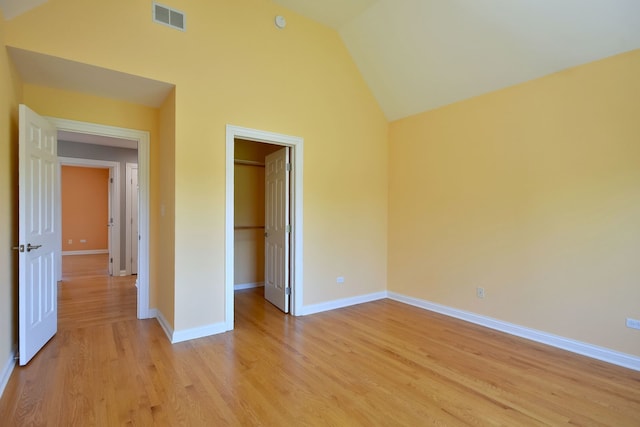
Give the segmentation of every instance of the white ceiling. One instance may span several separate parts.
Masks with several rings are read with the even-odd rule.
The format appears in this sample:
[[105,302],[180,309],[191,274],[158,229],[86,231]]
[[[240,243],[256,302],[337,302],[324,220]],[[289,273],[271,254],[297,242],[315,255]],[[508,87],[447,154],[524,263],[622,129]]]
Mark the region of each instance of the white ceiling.
[[313,1],[309,0],[273,0],[277,3],[338,30],[362,74],[388,118],[394,120],[556,72],[571,67],[634,49],[640,48],[640,0],[350,0]]
[[[640,0],[322,0],[273,0],[274,2],[337,30],[388,119],[394,120],[529,80],[571,67],[634,49],[640,48]],[[11,56],[25,82],[126,100],[158,107],[173,86],[168,84],[21,50],[10,49]],[[6,20],[41,4],[47,0],[0,0],[0,5]]]

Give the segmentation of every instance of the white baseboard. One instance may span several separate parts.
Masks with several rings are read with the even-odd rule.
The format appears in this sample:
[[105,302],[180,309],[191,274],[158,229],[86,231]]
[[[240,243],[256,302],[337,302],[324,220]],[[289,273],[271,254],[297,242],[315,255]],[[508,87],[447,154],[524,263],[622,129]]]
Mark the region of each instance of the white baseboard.
[[16,353],[15,349],[10,352],[8,361],[4,365],[2,370],[0,373],[0,399],[4,392],[6,386],[15,367],[16,363],[15,357]]
[[226,324],[225,322],[219,322],[219,323],[183,330],[178,331],[174,331],[172,337],[172,344],[181,342],[205,337],[222,333],[227,331]]
[[[127,276],[127,271],[125,270],[120,270],[120,276]],[[137,283],[136,281],[136,285],[137,287]]]
[[95,250],[90,250],[70,251],[62,251],[62,255],[64,256],[69,255],[86,255],[103,254],[107,254],[109,253],[108,249],[99,249]]
[[256,282],[254,283],[236,284],[234,285],[234,289],[235,291],[249,289],[260,287],[264,287],[264,282]]
[[387,298],[387,291],[380,292],[363,295],[316,304],[303,306],[300,315],[308,315],[350,306]]
[[149,317],[155,317],[165,333],[170,342],[172,342],[173,330],[169,323],[161,312],[157,309],[149,309]]
[[169,323],[159,310],[155,309],[150,309],[150,316],[153,314],[158,321],[171,343],[173,344],[181,342],[205,337],[225,332],[227,331],[225,322],[218,323],[195,328],[178,331],[173,330]]
[[392,292],[388,292],[388,298],[394,300],[428,310],[483,326],[489,328],[558,348],[630,369],[640,371],[640,357],[635,356],[594,345],[555,335],[488,317],[415,298]]

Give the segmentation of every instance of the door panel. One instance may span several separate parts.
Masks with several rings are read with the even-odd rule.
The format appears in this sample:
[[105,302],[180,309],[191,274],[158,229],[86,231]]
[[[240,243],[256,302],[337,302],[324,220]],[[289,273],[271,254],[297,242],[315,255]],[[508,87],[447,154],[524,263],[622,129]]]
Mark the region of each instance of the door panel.
[[285,147],[267,156],[265,162],[265,298],[285,313],[289,312],[290,293],[289,278],[289,189],[290,182],[287,167],[289,163],[289,148]]
[[55,196],[57,159],[57,143],[55,127],[25,106],[20,104],[19,111],[20,126],[19,143],[19,239],[20,243],[19,264],[19,343],[20,365],[25,365],[48,341],[57,331],[57,291],[55,253],[59,237],[56,227],[56,200]]
[[139,196],[138,181],[138,169],[137,168],[132,168],[131,175],[131,248],[131,274],[138,274],[138,245],[139,241],[138,236],[138,200]]

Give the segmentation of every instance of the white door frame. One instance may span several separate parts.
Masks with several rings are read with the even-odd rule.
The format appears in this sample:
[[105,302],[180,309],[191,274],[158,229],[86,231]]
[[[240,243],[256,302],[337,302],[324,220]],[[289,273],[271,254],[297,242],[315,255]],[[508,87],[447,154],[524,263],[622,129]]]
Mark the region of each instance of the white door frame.
[[125,166],[126,168],[126,181],[125,212],[126,230],[125,234],[126,238],[125,243],[125,267],[126,275],[131,275],[133,270],[132,261],[132,243],[137,241],[137,236],[132,236],[132,211],[133,197],[138,197],[138,194],[132,191],[131,182],[133,175],[133,169],[135,169],[137,174],[139,164],[135,163],[126,162]]
[[[73,166],[80,167],[109,169],[109,173],[113,180],[113,191],[110,191],[109,197],[110,197],[109,203],[113,220],[109,234],[109,256],[113,259],[112,266],[112,274],[116,276],[120,275],[120,178],[120,166],[119,162],[79,158],[58,157],[58,183],[56,191],[56,198],[61,203],[57,203],[57,229],[61,234],[62,230],[62,205],[61,201],[62,191],[62,182],[61,178],[62,166]],[[62,258],[63,252],[62,236],[60,236],[56,260],[58,276],[58,281],[62,280]]]
[[292,229],[290,272],[292,293],[291,300],[291,314],[295,316],[302,315],[303,297],[303,138],[230,125],[226,125],[226,169],[225,254],[225,324],[226,330],[233,330],[234,326],[234,157],[235,139],[243,139],[258,142],[291,147],[291,157],[293,167],[291,181],[292,192],[290,213]]
[[137,130],[104,125],[57,118],[47,117],[59,130],[102,136],[128,139],[137,141],[138,148],[139,196],[139,263],[137,297],[137,318],[142,319],[150,318],[149,299],[149,167],[150,145],[149,132]]

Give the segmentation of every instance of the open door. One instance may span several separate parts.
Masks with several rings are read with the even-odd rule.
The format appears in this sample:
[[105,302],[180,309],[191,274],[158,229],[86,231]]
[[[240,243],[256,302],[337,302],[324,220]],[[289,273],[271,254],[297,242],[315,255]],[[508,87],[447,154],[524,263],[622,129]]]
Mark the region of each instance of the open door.
[[289,312],[290,295],[291,291],[289,277],[289,238],[290,234],[289,195],[290,180],[289,175],[290,166],[289,155],[289,148],[285,147],[267,156],[265,160],[265,282],[264,290],[265,298],[285,313]]
[[19,365],[26,365],[40,349],[53,337],[57,330],[57,291],[55,253],[59,236],[57,229],[56,215],[57,143],[57,132],[54,126],[24,105],[19,105],[19,247],[19,254]]
[[127,255],[128,253],[127,263],[130,264],[129,269],[131,275],[138,275],[138,246],[139,240],[138,221],[138,201],[139,197],[138,174],[138,168],[137,164],[127,163],[126,167],[127,183],[126,194],[127,204],[126,208],[127,218]]
[[114,272],[113,256],[114,244],[118,239],[115,238],[116,227],[114,227],[114,216],[115,216],[113,203],[114,191],[114,185],[113,168],[109,168],[109,177],[107,185],[108,189],[108,203],[107,224],[108,232],[107,230],[108,240],[108,270],[109,276],[119,275]]

